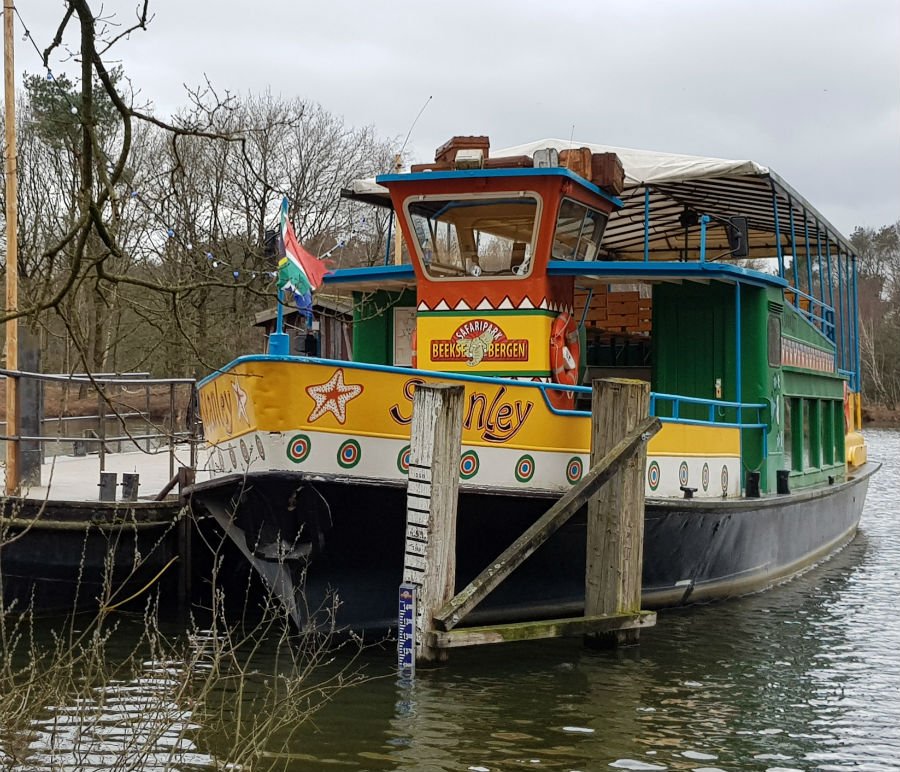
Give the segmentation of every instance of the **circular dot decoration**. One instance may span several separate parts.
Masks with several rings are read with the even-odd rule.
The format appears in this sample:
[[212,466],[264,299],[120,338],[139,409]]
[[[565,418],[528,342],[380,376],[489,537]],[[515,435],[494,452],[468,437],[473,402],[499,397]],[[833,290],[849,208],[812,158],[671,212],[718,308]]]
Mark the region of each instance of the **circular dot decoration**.
[[659,465],[656,461],[652,461],[649,465],[648,470],[648,483],[652,491],[656,491],[660,484],[661,474]]
[[580,457],[575,456],[568,461],[566,468],[566,477],[570,484],[574,484],[581,479],[583,472],[583,462]]
[[529,482],[533,477],[535,470],[535,463],[533,457],[528,454],[524,454],[518,461],[515,468],[515,476],[518,482],[523,483]]
[[477,453],[473,450],[469,450],[462,454],[460,461],[460,475],[462,479],[470,479],[477,474],[480,466],[480,462]]
[[309,437],[304,434],[299,434],[292,437],[287,446],[287,456],[293,463],[302,463],[309,455],[311,448],[311,442]]
[[404,475],[408,475],[410,460],[410,446],[406,445],[401,450],[397,458],[397,466],[399,471]]
[[340,447],[338,451],[337,459],[340,466],[347,469],[355,467],[359,463],[361,456],[361,450],[360,445],[355,439],[347,439]]

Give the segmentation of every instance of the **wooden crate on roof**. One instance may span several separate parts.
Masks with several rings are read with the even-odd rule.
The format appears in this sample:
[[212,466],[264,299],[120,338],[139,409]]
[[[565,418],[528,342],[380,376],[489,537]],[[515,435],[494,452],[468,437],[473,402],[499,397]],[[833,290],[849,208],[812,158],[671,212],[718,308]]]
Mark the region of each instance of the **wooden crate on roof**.
[[637,329],[638,332],[650,332],[652,328],[652,299],[648,297],[643,297],[639,299],[639,310],[638,315],[639,317]]

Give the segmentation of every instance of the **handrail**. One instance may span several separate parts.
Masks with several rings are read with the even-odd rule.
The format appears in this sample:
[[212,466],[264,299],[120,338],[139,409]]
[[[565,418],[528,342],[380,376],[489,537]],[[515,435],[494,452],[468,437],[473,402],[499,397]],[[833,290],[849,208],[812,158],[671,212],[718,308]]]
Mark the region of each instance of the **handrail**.
[[22,378],[52,382],[60,382],[81,384],[122,385],[133,385],[137,383],[143,386],[181,384],[192,384],[197,382],[195,378],[158,378],[137,380],[132,378],[85,377],[79,376],[66,376],[5,369],[0,368],[0,376],[5,377]]
[[133,435],[94,437],[86,436],[82,437],[52,436],[9,435],[0,435],[0,441],[15,441],[19,440],[26,441],[54,443],[75,442],[81,442],[86,444],[97,443],[110,444],[116,442],[123,442],[154,439],[184,438],[190,441],[200,442],[199,438],[192,440],[194,434],[187,430],[175,432]]
[[[10,428],[21,430],[21,426],[10,427],[6,421],[0,421],[6,431],[0,437],[0,441],[33,443],[43,456],[43,447],[49,443],[58,446],[71,442],[75,455],[84,455],[89,444],[96,447],[101,472],[105,471],[105,456],[110,452],[106,447],[115,443],[121,453],[123,443],[130,443],[138,450],[151,451],[151,442],[155,440],[160,448],[167,439],[170,474],[174,473],[176,445],[186,442],[190,448],[190,463],[192,467],[196,464],[197,449],[200,439],[196,414],[190,405],[196,405],[196,378],[149,378],[147,373],[129,373],[118,375],[97,375],[38,373],[13,369],[0,368],[0,378],[94,387],[98,403],[96,415],[42,418],[28,429],[37,429],[37,434],[9,433]],[[56,435],[44,435],[43,427],[56,421],[67,421],[86,420],[95,422],[94,436],[71,437],[63,428],[66,424],[59,424]],[[159,391],[153,387],[165,387],[168,392],[168,416],[162,415],[163,426],[157,427],[151,416],[151,396]],[[144,410],[135,411],[133,407],[123,404],[128,412],[117,412],[113,403],[119,391],[143,395],[147,405]],[[191,394],[184,430],[177,430],[178,412],[176,394],[179,386],[187,386]],[[118,422],[116,426],[125,433],[107,437],[107,422],[112,419]],[[145,424],[136,428],[143,433],[129,433],[128,419],[142,420]],[[113,409],[108,414],[105,402]],[[147,447],[140,447],[143,441]]]
[[[697,424],[746,429],[768,429],[768,423],[761,415],[761,411],[768,409],[768,405],[764,403],[746,403],[695,397],[691,397],[657,392],[651,392],[650,399],[650,414],[658,416],[657,401],[670,402],[672,405],[672,416],[659,416],[665,422],[673,422]],[[708,419],[696,418],[685,418],[680,415],[682,404],[701,406],[708,408]],[[733,421],[717,420],[716,413],[718,409],[734,410],[737,420]],[[756,410],[756,422],[742,420],[744,410]]]

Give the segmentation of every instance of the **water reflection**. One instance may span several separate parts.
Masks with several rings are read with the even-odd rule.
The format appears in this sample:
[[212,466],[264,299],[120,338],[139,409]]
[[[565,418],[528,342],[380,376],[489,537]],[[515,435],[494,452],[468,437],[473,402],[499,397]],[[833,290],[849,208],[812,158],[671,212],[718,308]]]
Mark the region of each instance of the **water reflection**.
[[[656,628],[642,632],[641,647],[617,652],[594,652],[571,640],[454,651],[449,666],[421,674],[410,688],[393,679],[394,653],[388,648],[365,652],[362,661],[373,680],[342,691],[310,722],[272,737],[255,769],[442,770],[723,770],[900,770],[900,626],[893,612],[900,593],[900,544],[895,487],[900,480],[900,431],[869,432],[870,453],[886,464],[872,482],[860,535],[832,560],[767,593],[729,602],[662,613]],[[173,685],[185,678],[174,662],[147,662],[137,679],[108,685],[88,701],[56,709],[35,725],[26,769],[81,769],[131,766],[145,770],[226,765],[232,726],[205,726],[174,697]],[[260,677],[249,683],[243,701],[252,707],[279,666],[274,651],[270,662],[256,662]]]
[[[304,737],[306,751],[315,750],[316,762],[298,763],[295,769],[313,769],[324,762],[364,770],[568,769],[777,770],[900,769],[900,627],[891,614],[894,598],[900,595],[900,538],[896,529],[894,487],[900,478],[900,433],[871,432],[871,455],[888,462],[872,484],[860,536],[837,556],[795,580],[763,594],[729,602],[662,614],[656,629],[644,632],[639,650],[596,654],[568,641],[456,652],[449,667],[421,675],[410,691],[381,680],[341,696],[317,721],[317,732]],[[377,666],[390,667],[389,654]]]
[[45,769],[60,770],[129,769],[158,771],[209,767],[211,757],[199,751],[188,735],[200,728],[191,722],[191,715],[174,700],[184,675],[178,662],[148,662],[144,663],[142,675],[130,681],[115,681],[93,690],[90,698],[75,699],[70,705],[47,708],[47,717],[32,722],[32,736],[24,762],[12,769],[31,770]]

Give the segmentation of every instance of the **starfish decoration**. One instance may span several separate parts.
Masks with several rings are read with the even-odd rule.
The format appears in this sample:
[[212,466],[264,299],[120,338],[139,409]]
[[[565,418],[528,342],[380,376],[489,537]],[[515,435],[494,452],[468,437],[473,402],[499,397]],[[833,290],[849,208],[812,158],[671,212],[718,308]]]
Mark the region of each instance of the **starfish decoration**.
[[340,424],[344,424],[346,419],[346,404],[361,394],[363,390],[363,385],[344,384],[344,370],[338,368],[327,382],[317,385],[306,387],[306,391],[316,404],[308,418],[308,422],[314,422],[327,413],[331,412]]

